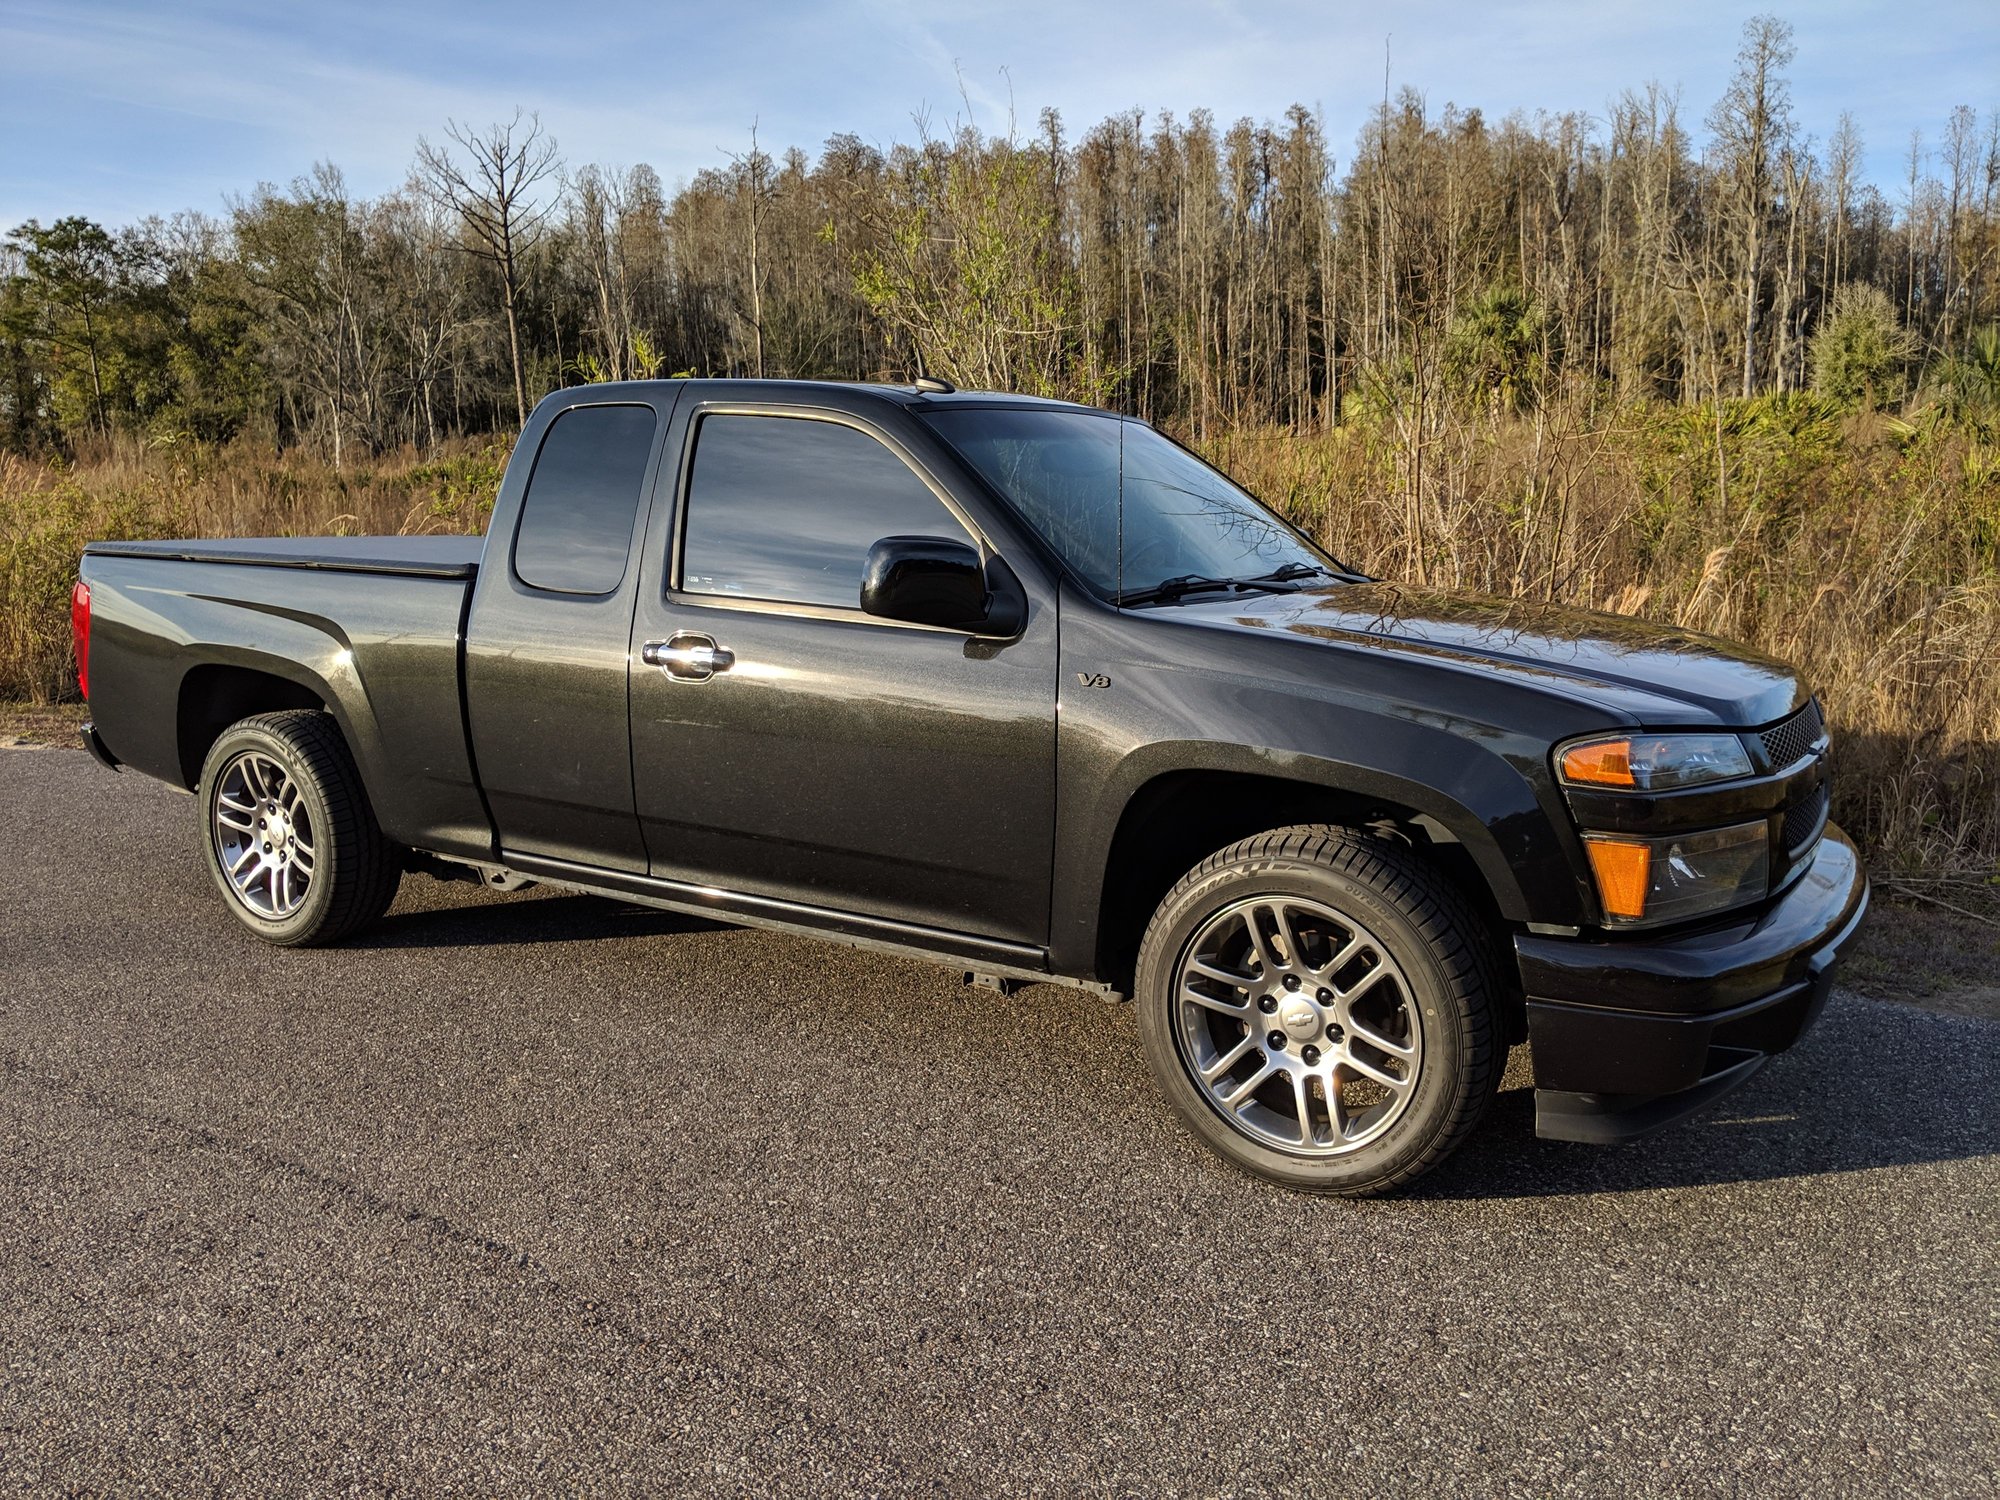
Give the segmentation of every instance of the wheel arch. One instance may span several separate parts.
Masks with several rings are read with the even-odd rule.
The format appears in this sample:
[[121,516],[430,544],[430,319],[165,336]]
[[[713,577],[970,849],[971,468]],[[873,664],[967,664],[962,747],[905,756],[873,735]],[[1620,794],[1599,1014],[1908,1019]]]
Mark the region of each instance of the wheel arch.
[[197,785],[209,750],[230,726],[246,718],[269,712],[299,709],[328,711],[332,697],[325,685],[299,667],[288,664],[289,673],[270,669],[277,663],[264,662],[256,666],[211,660],[194,666],[183,675],[177,696],[175,720],[175,740],[182,785],[191,790]]
[[1090,957],[1095,976],[1127,989],[1145,924],[1160,900],[1183,874],[1208,855],[1242,838],[1279,827],[1313,823],[1374,828],[1404,842],[1454,881],[1499,941],[1507,939],[1511,924],[1525,919],[1526,899],[1508,857],[1485,820],[1471,808],[1435,789],[1391,773],[1293,755],[1265,758],[1247,751],[1241,761],[1207,755],[1149,766],[1123,797],[1083,895],[1090,902]]

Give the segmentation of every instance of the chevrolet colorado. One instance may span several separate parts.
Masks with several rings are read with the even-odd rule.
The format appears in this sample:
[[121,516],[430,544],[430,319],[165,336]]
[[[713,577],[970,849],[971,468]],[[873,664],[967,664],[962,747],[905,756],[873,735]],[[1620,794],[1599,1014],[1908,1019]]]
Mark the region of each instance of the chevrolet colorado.
[[1168,1103],[1195,1136],[1234,1165],[1293,1188],[1360,1195],[1405,1184],[1463,1141],[1494,1093],[1510,1043],[1530,1043],[1541,1136],[1611,1143],[1677,1120],[1745,1081],[1814,1021],[1868,898],[1855,846],[1828,820],[1827,737],[1819,705],[1786,665],[1709,637],[1541,602],[1460,596],[1374,581],[1340,563],[1191,453],[1136,420],[1062,403],[949,388],[687,379],[565,389],[540,402],[513,452],[486,536],[122,542],[87,547],[71,609],[93,754],[194,793],[207,862],[226,909],[266,942],[329,944],[383,915],[406,870],[512,887],[534,882],[931,957],[996,988],[1053,980],[1136,1000],[1142,1049]]

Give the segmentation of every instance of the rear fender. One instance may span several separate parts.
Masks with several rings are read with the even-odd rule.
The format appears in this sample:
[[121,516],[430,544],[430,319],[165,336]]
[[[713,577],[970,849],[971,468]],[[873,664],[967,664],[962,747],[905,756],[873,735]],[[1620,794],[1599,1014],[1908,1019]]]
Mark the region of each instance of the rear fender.
[[[464,582],[456,579],[302,572],[288,569],[92,555],[85,572],[94,585],[92,709],[107,749],[133,768],[191,790],[222,711],[255,713],[316,702],[333,716],[355,760],[382,830],[395,842],[470,856],[490,855],[493,842],[471,771],[459,688]],[[248,672],[295,689],[261,700],[252,692],[209,710],[187,698]],[[190,711],[200,721],[189,735],[181,730]]]

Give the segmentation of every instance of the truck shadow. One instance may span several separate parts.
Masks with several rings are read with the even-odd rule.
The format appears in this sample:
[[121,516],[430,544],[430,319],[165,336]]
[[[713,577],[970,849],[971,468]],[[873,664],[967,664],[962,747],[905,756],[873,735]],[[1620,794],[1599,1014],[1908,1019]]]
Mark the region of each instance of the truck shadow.
[[506,896],[467,886],[444,887],[417,911],[399,907],[377,925],[343,943],[343,947],[380,950],[499,946],[544,943],[575,943],[691,934],[722,930],[725,925],[706,919],[589,895],[552,892]]
[[2000,1075],[2000,1023],[1936,1014],[1892,1003],[1837,996],[1813,1032],[1792,1051],[1777,1058],[1743,1089],[1694,1119],[1623,1147],[1600,1148],[1536,1140],[1532,1089],[1514,1068],[1483,1127],[1457,1156],[1402,1195],[1419,1199],[1523,1198],[1713,1185],[1867,1171],[2000,1155],[2000,1132],[1991,1109]]
[[[1405,1200],[1478,1200],[1544,1198],[1771,1181],[2000,1156],[2000,1127],[1992,1107],[2000,1081],[2000,1022],[1941,1014],[1842,993],[1798,1047],[1776,1059],[1738,1093],[1696,1118],[1624,1147],[1600,1148],[1537,1140],[1527,1053],[1517,1049],[1504,1086],[1483,1124],[1452,1159],[1396,1196]],[[502,896],[471,886],[410,887],[392,916],[345,946],[383,950],[420,950],[550,943],[583,944],[734,931],[735,925],[596,897],[545,890]],[[1110,1096],[1147,1088],[1138,1077],[1130,1008],[1083,1003],[1070,993],[1035,987],[1028,996],[1056,999],[1067,1027],[1091,1034],[1085,1054],[1103,1059],[1102,1089]],[[1024,997],[990,1018],[989,1065],[1008,1057],[1029,1077],[1046,1064],[1047,1022]],[[833,989],[868,988],[854,1003],[875,1016],[908,1005],[913,1027],[934,1025],[937,994],[930,985],[867,987],[858,970],[842,969]],[[797,961],[825,978],[826,949],[811,938],[758,940],[799,944]],[[1105,1122],[1096,1115],[1075,1122],[1078,1130],[1102,1130]],[[1134,1140],[1123,1149],[1147,1151],[1158,1145]]]

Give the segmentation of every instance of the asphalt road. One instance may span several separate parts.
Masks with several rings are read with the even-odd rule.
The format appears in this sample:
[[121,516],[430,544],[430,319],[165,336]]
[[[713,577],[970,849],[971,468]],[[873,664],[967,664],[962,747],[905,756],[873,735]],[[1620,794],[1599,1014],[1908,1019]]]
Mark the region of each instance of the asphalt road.
[[1519,1059],[1483,1137],[1412,1196],[1372,1205],[1301,1199],[1233,1175],[1177,1131],[1142,1070],[1130,1011],[1046,985],[1001,1001],[927,967],[560,894],[499,897],[413,878],[380,931],[339,951],[276,952],[243,935],[207,884],[189,800],[66,751],[0,752],[0,1487],[19,1492],[287,1493],[733,1490],[947,1492],[1990,1494],[2000,1463],[2000,1130],[1994,1121],[2000,1025],[1840,996],[1816,1033],[1721,1114],[1614,1153],[1534,1142]]

